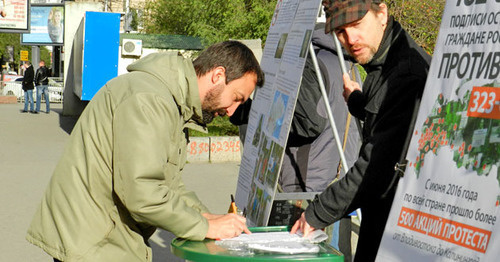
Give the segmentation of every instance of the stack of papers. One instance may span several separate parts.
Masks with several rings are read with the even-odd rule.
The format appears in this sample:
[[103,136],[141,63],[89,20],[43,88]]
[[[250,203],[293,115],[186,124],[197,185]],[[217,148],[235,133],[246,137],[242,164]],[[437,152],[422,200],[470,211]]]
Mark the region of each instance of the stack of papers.
[[289,254],[312,253],[319,253],[319,246],[316,244],[327,239],[327,234],[320,230],[316,230],[306,238],[303,238],[301,233],[295,234],[291,234],[288,232],[270,232],[254,233],[249,235],[245,234],[233,238],[216,241],[216,244],[230,250],[239,251],[252,251],[268,252]]

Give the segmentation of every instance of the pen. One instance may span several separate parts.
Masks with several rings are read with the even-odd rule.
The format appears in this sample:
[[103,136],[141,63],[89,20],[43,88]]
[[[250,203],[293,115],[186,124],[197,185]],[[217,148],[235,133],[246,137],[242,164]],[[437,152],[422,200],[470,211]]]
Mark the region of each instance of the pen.
[[230,206],[228,210],[228,213],[232,213],[237,214],[237,208],[235,204],[234,196],[231,193],[231,202]]

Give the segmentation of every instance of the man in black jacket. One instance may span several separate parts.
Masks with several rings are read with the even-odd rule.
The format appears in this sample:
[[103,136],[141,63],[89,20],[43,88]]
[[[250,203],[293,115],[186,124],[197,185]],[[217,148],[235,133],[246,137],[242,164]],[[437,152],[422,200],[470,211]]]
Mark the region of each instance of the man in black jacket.
[[44,60],[40,60],[39,64],[39,68],[36,71],[35,78],[35,82],[37,90],[36,111],[36,112],[40,112],[41,95],[44,94],[44,96],[46,104],[46,114],[50,113],[50,104],[48,88],[48,83],[49,71],[45,64]]
[[412,119],[412,114],[423,92],[430,61],[430,56],[423,51],[388,13],[387,6],[379,0],[323,0],[328,16],[326,32],[334,31],[345,49],[363,66],[367,73],[362,92],[358,83],[350,80],[348,75],[344,75],[344,97],[352,114],[363,121],[363,141],[358,159],[343,178],[330,186],[312,202],[293,227],[292,232],[300,229],[306,234],[317,228],[323,228],[355,210],[361,207],[362,219],[355,261],[371,261],[375,259],[394,196],[396,182],[394,168],[404,150],[404,146]]
[[25,100],[24,106],[23,113],[27,113],[28,111],[28,101],[30,105],[30,109],[31,113],[37,113],[34,109],[33,92],[34,86],[33,82],[34,78],[34,72],[33,67],[29,61],[26,61],[24,65],[23,66],[25,70],[23,79],[22,84],[22,88],[24,92],[24,96]]

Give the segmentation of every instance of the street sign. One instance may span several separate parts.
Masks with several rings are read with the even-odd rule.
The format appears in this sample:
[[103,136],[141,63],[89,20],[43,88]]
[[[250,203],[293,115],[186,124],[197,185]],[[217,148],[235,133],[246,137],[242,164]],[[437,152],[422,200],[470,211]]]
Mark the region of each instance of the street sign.
[[27,50],[21,50],[20,53],[20,60],[23,61],[28,61],[29,53]]

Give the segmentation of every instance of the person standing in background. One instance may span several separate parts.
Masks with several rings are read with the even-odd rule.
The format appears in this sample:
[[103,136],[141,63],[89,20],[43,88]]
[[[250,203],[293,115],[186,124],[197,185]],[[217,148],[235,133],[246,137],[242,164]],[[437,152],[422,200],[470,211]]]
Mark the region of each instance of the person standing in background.
[[23,65],[23,67],[25,70],[23,79],[22,84],[22,88],[24,92],[24,97],[25,99],[23,113],[27,113],[28,111],[28,102],[30,106],[30,112],[33,113],[39,113],[34,110],[33,92],[34,86],[33,80],[34,82],[34,71],[33,66],[32,66],[30,61],[26,61]]
[[35,77],[35,81],[37,93],[36,108],[36,112],[40,112],[41,95],[44,94],[44,96],[46,104],[46,114],[50,113],[50,102],[48,88],[48,83],[49,71],[45,64],[44,60],[39,61],[39,67],[36,71]]

